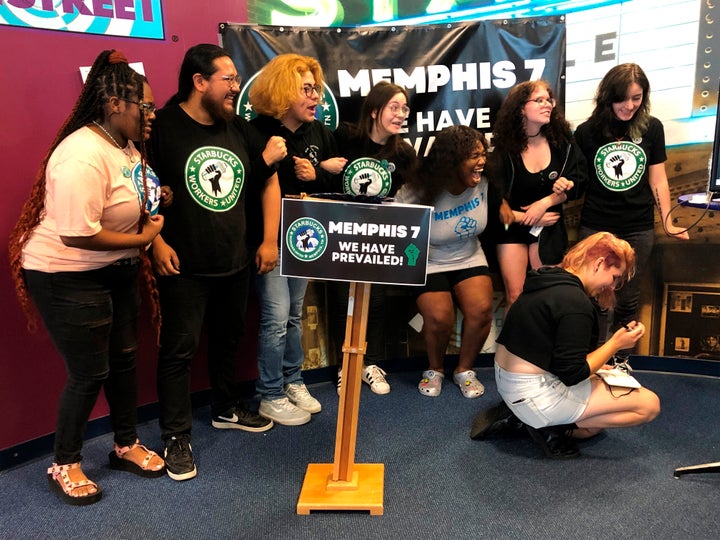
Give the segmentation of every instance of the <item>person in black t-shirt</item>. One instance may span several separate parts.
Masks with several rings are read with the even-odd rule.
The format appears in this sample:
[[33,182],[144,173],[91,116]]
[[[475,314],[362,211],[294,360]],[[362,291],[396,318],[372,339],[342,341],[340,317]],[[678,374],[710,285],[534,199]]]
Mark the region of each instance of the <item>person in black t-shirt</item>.
[[[650,116],[650,84],[644,72],[637,64],[627,63],[613,67],[604,77],[598,86],[595,98],[596,105],[589,119],[578,127],[575,133],[575,140],[583,151],[588,168],[589,180],[583,205],[578,236],[582,239],[598,231],[608,231],[629,242],[635,251],[637,264],[637,277],[619,291],[610,326],[611,331],[637,318],[640,292],[640,279],[645,273],[654,243],[654,207],[657,206],[666,234],[682,240],[690,239],[687,230],[672,224],[668,218],[671,207],[670,193],[665,167],[666,155],[663,125],[657,118]],[[601,340],[605,338],[605,329],[601,328]]]
[[269,230],[277,230],[279,222],[279,189],[274,165],[286,155],[285,142],[278,136],[267,140],[235,113],[235,102],[240,91],[237,71],[228,53],[217,45],[199,44],[187,51],[180,70],[178,92],[157,115],[156,127],[150,139],[151,162],[159,178],[173,190],[173,204],[163,211],[166,227],[153,243],[152,256],[157,278],[162,318],[158,371],[159,422],[165,446],[166,465],[169,476],[175,480],[193,479],[197,472],[190,444],[192,413],[190,394],[190,363],[198,349],[203,323],[207,332],[212,424],[216,428],[260,432],[272,428],[273,422],[248,409],[236,399],[235,381],[237,349],[243,328],[252,258],[261,274],[274,270],[278,259],[277,238],[268,238],[251,254],[246,247],[245,195],[249,183],[261,182],[261,200]]

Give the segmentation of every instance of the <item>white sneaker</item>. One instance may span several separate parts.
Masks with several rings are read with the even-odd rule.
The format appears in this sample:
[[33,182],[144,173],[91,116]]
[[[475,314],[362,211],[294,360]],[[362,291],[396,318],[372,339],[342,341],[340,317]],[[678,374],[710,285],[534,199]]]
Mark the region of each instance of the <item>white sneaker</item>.
[[311,419],[311,414],[297,407],[291,403],[287,397],[270,400],[261,400],[258,413],[262,416],[270,419],[279,424],[291,426],[302,425],[308,423]]
[[362,369],[362,379],[365,383],[369,384],[372,391],[377,394],[386,394],[390,392],[390,387],[385,378],[386,372],[382,369],[375,365],[368,365]]
[[298,384],[290,384],[286,386],[285,391],[288,398],[293,405],[309,413],[317,413],[321,411],[322,407],[318,400],[311,396],[305,384],[302,383]]
[[339,395],[340,397],[342,386],[342,371],[338,369],[337,382],[337,387],[336,385],[338,397]]

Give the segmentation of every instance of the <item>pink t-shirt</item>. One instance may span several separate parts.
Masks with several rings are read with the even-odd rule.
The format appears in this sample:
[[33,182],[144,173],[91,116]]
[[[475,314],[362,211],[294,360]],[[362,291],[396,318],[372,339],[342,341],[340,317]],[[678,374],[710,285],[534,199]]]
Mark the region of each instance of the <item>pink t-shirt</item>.
[[23,268],[51,273],[63,271],[85,271],[104,267],[118,260],[138,255],[138,248],[132,248],[108,251],[95,251],[66,246],[61,241],[61,236],[76,237],[92,236],[104,229],[127,233],[136,233],[141,206],[139,194],[132,178],[139,174],[140,156],[131,141],[128,153],[98,135],[86,126],[72,133],[61,142],[51,156],[46,169],[46,193],[44,218],[32,233],[23,250]]

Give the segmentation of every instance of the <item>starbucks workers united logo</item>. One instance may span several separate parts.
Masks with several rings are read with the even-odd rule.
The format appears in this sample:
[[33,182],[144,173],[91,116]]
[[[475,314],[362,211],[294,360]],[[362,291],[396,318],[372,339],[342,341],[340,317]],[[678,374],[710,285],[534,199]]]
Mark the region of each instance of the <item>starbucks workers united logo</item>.
[[298,219],[291,223],[286,232],[285,241],[289,251],[296,259],[306,262],[314,261],[323,255],[327,246],[327,232],[321,223],[315,219],[308,217],[304,217]]
[[240,197],[245,180],[245,168],[236,154],[224,148],[208,146],[196,149],[188,158],[185,168],[186,186],[192,198],[201,206],[208,210],[218,212],[228,211],[236,205]]
[[599,148],[594,159],[594,167],[597,177],[603,186],[612,191],[625,191],[636,186],[646,170],[647,157],[643,149],[639,145],[629,141],[621,141],[607,144]]
[[354,160],[347,166],[343,175],[343,189],[344,193],[355,195],[381,196],[386,196],[390,191],[392,184],[390,165],[386,160],[380,161],[376,159],[364,157]]

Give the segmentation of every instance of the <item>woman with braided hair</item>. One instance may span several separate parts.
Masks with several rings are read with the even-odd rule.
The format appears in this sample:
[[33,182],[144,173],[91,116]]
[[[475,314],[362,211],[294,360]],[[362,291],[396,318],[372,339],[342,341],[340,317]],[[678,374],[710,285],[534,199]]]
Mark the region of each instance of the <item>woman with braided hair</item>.
[[[75,505],[89,505],[101,499],[102,489],[81,470],[83,433],[101,388],[106,392],[115,444],[109,456],[111,468],[128,471],[148,478],[164,474],[164,462],[159,456],[139,443],[136,428],[136,337],[139,302],[138,277],[145,248],[162,229],[163,217],[156,215],[159,189],[154,174],[146,165],[144,149],[155,110],[152,92],[145,78],[130,68],[122,52],[105,50],[97,57],[73,110],[58,133],[42,163],[34,185],[10,237],[9,256],[20,304],[34,327],[32,301],[66,366],[68,377],[59,400],[53,464],[48,470],[49,485],[64,502]],[[132,141],[139,141],[139,152]]]

